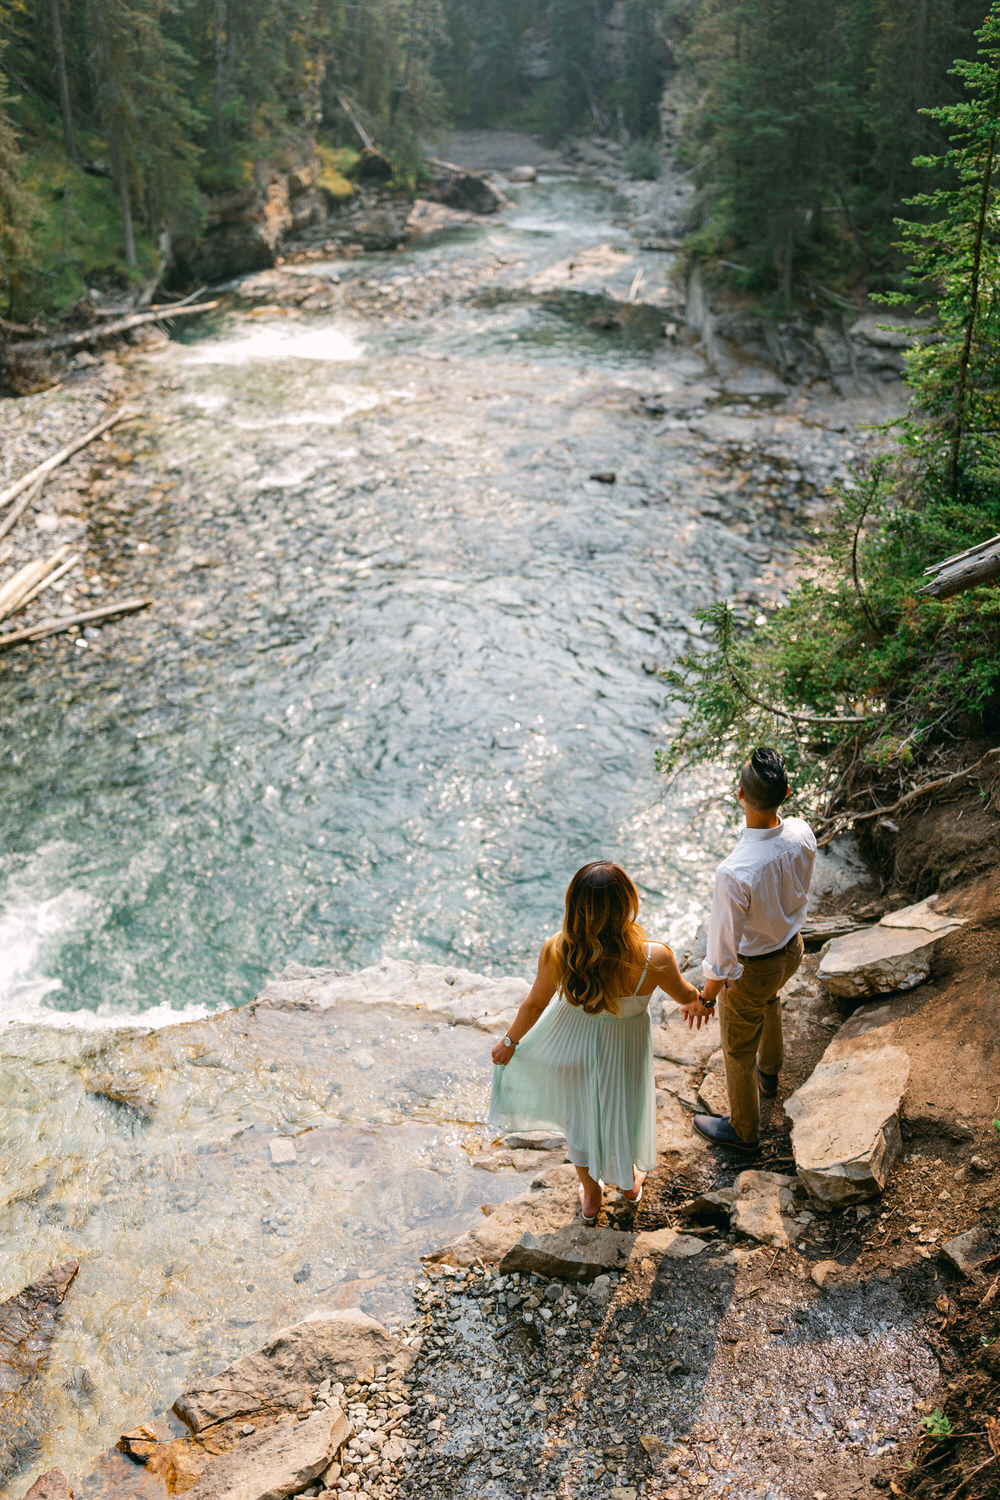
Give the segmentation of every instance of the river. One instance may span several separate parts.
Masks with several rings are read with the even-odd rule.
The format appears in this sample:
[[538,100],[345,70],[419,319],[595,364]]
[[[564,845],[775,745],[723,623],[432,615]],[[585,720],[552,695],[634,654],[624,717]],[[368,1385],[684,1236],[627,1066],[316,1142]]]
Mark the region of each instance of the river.
[[[413,1079],[408,1047],[427,1047],[427,1029],[347,1005],[320,1035],[272,1037],[273,1059],[243,1069],[236,1034],[168,1029],[140,1080],[157,1102],[148,1115],[108,1101],[97,1082],[123,1022],[162,1025],[245,1004],[288,960],[353,969],[390,957],[500,974],[529,973],[540,938],[557,926],[568,876],[595,855],[620,859],[638,881],[648,930],[682,943],[702,919],[711,869],[730,830],[726,768],[703,766],[668,786],[653,765],[673,723],[658,674],[698,635],[693,612],[723,595],[750,613],[782,594],[825,481],[842,470],[855,440],[843,422],[824,425],[758,370],[713,374],[694,345],[663,330],[678,302],[671,255],[641,249],[613,192],[590,183],[543,174],[494,219],[455,226],[401,253],[287,267],[244,282],[214,320],[133,360],[138,419],[127,431],[132,461],[106,514],[91,523],[111,576],[155,597],[153,610],[46,652],[0,658],[5,724],[0,780],[5,858],[0,876],[0,1018],[0,1075],[5,1101],[0,1295],[8,1296],[63,1255],[83,1257],[39,1408],[40,1462],[74,1464],[200,1371],[250,1346],[334,1286],[399,1274],[482,1201],[514,1192],[515,1176],[473,1170],[489,1078],[484,1037],[466,1032]],[[275,1173],[264,1147],[272,1132],[318,1132],[296,1183]],[[376,1056],[375,1073],[352,1066],[350,1048]]]

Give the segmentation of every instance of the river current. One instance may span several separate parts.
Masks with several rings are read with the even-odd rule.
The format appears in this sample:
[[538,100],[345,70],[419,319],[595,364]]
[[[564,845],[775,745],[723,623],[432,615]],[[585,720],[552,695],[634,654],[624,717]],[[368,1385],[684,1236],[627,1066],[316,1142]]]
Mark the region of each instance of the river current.
[[[102,533],[111,566],[156,600],[153,611],[30,664],[3,659],[6,752],[0,772],[6,857],[0,883],[0,1010],[9,1016],[85,1010],[111,1014],[243,1003],[287,959],[361,965],[385,953],[503,971],[522,967],[558,919],[562,892],[575,867],[596,855],[620,859],[639,882],[650,927],[675,935],[694,925],[719,837],[719,818],[700,815],[708,776],[666,790],[653,764],[668,719],[657,671],[688,644],[693,611],[763,571],[717,503],[729,455],[633,411],[639,393],[697,387],[700,361],[666,344],[656,314],[619,333],[590,326],[603,287],[623,297],[638,265],[661,293],[670,258],[641,254],[615,218],[611,194],[562,180],[531,187],[507,214],[407,253],[302,269],[339,276],[342,296],[332,312],[239,307],[139,361],[141,420],[125,430],[136,465]],[[580,293],[553,292],[545,275],[596,253],[597,274]],[[374,280],[389,315],[352,309]],[[429,281],[440,293],[432,308],[420,294]]]
[[[675,330],[671,256],[641,249],[611,191],[561,176],[521,187],[503,215],[450,229],[402,253],[285,267],[239,285],[213,322],[133,359],[137,419],[119,437],[132,459],[91,533],[115,590],[152,594],[153,610],[46,649],[0,657],[5,752],[0,761],[0,1021],[3,1179],[0,1188],[0,1299],[67,1256],[82,1260],[22,1448],[0,1456],[16,1495],[45,1462],[73,1466],[204,1374],[318,1304],[400,1308],[416,1257],[525,1182],[511,1169],[483,1172],[489,1037],[383,1008],[345,1002],[320,1019],[265,1011],[163,1026],[246,1003],[289,961],[351,969],[399,958],[502,975],[530,973],[540,939],[557,926],[566,881],[587,858],[616,857],[636,878],[649,931],[682,942],[703,918],[713,864],[731,833],[726,769],[706,765],[667,785],[653,763],[674,722],[659,675],[697,635],[693,612],[723,595],[750,612],[782,593],[822,483],[843,464],[851,439],[777,405],[773,377],[736,367],[721,380]],[[295,1163],[276,1167],[269,1147],[275,1133],[296,1138]],[[114,1030],[125,1023],[161,1027],[145,1038]]]

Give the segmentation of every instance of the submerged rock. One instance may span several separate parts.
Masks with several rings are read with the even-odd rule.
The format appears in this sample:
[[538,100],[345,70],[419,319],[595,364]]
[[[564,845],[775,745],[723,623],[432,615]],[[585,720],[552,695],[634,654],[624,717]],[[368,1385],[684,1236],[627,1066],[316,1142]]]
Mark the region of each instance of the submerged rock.
[[865,1036],[834,1040],[809,1079],[786,1101],[785,1110],[793,1122],[792,1143],[798,1176],[814,1200],[829,1207],[850,1204],[881,1193],[902,1148],[899,1113],[909,1076],[909,1058],[902,1049],[891,1045],[871,1048]]
[[74,1492],[65,1474],[58,1468],[51,1468],[41,1475],[26,1493],[24,1500],[74,1500]]
[[79,1269],[79,1261],[68,1260],[57,1265],[16,1295],[0,1305],[0,1406],[3,1412],[3,1421],[0,1427],[0,1482],[20,1468],[36,1450],[44,1416],[38,1407],[36,1385],[48,1357],[55,1332],[58,1310]]

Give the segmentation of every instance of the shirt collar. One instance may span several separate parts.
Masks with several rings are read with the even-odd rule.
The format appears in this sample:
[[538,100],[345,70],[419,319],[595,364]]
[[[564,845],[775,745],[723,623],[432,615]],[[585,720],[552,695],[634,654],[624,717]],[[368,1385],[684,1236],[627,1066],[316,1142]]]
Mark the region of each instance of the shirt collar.
[[761,829],[745,827],[743,831],[743,838],[749,841],[760,841],[769,840],[780,835],[783,829],[783,821],[780,816],[777,826],[773,828]]

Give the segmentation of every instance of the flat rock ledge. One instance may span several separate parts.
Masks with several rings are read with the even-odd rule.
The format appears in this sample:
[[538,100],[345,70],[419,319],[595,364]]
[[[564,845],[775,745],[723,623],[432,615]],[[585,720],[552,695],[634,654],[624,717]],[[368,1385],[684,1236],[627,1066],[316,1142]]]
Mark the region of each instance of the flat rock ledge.
[[911,1069],[906,1051],[894,1046],[869,1047],[864,1036],[833,1041],[809,1079],[784,1104],[793,1123],[792,1144],[798,1176],[814,1201],[827,1207],[838,1207],[863,1201],[882,1192],[902,1148],[899,1114]]
[[822,951],[817,977],[829,992],[842,998],[858,998],[913,989],[928,978],[936,945],[942,937],[964,925],[963,920],[936,913],[933,906],[935,897],[923,901],[884,916],[876,925],[831,940]]
[[167,1500],[181,1492],[196,1500],[286,1500],[305,1491],[354,1489],[364,1474],[364,1494],[378,1497],[397,1475],[409,1449],[397,1431],[409,1411],[409,1395],[404,1379],[415,1355],[411,1347],[358,1309],[320,1313],[280,1332],[266,1345],[177,1398],[173,1410],[182,1421],[151,1420],[124,1434],[72,1485],[59,1470],[49,1470],[34,1483],[24,1500],[97,1500]]

